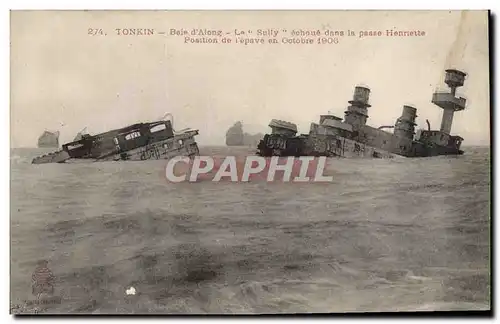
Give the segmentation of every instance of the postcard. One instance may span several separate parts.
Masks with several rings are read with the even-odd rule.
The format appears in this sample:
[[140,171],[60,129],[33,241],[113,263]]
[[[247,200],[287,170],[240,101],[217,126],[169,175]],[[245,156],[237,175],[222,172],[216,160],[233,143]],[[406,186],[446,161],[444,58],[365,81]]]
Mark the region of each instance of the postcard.
[[367,11],[299,10],[239,11],[83,10],[79,11],[13,10],[10,14],[10,171],[11,175],[10,222],[10,314],[222,314],[343,314],[442,311],[491,311],[490,166],[490,86],[489,11]]

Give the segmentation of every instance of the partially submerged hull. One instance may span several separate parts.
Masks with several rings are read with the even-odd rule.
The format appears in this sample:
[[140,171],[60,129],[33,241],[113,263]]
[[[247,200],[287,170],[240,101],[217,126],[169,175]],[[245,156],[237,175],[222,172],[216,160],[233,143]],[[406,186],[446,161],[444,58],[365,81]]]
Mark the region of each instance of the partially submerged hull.
[[173,130],[172,125],[170,121],[160,121],[148,123],[140,123],[96,135],[84,135],[80,140],[65,144],[62,150],[44,155],[33,159],[32,164],[59,163],[78,161],[96,162],[103,161],[138,161],[160,159],[168,159],[177,156],[186,156],[191,157],[199,154],[199,149],[194,138],[198,134],[198,130],[188,130],[178,133]]
[[168,159],[178,156],[184,156],[193,157],[199,154],[199,149],[193,137],[199,133],[196,131],[189,131],[184,133],[176,135],[171,138],[157,142],[125,152],[119,153],[114,153],[96,160],[97,161],[117,161],[121,160],[126,161],[136,161]]
[[[457,135],[450,135],[454,112],[464,110],[466,99],[456,96],[456,88],[463,85],[466,73],[457,70],[447,69],[445,83],[451,88],[450,92],[434,93],[431,102],[443,109],[443,115],[440,130],[432,130],[427,119],[428,130],[420,129],[415,133],[417,111],[416,107],[404,105],[402,113],[393,126],[382,126],[377,129],[366,124],[369,114],[368,108],[370,108],[369,99],[370,89],[363,86],[356,86],[352,100],[348,101],[349,105],[344,113],[343,119],[334,115],[321,115],[318,123],[311,123],[309,134],[297,136],[297,126],[292,123],[280,120],[272,120],[269,125],[272,131],[259,143],[257,155],[266,156],[327,156],[350,157],[370,157],[379,158],[399,156],[408,157],[425,157],[443,155],[460,155],[464,153],[460,148],[463,138]],[[385,128],[394,128],[393,134],[384,130]]]
[[[309,134],[295,136],[295,134],[287,134],[274,131],[270,134],[266,134],[257,147],[257,154],[261,156],[319,156],[353,158],[392,158],[400,156],[403,157],[426,157],[442,155],[461,155],[465,152],[461,150],[455,145],[451,145],[445,146],[434,143],[415,141],[409,141],[408,145],[396,145],[392,144],[390,138],[382,143],[387,143],[386,147],[381,147],[373,146],[339,134],[338,130],[320,125],[313,124],[314,126]],[[395,142],[398,144],[402,143],[397,141]]]
[[369,146],[346,138],[333,136],[317,135],[305,135],[294,137],[289,137],[281,135],[271,134],[266,134],[259,144],[257,154],[264,157],[275,156],[313,156],[317,157],[321,156],[332,157],[357,158],[394,158],[396,155],[387,151]]

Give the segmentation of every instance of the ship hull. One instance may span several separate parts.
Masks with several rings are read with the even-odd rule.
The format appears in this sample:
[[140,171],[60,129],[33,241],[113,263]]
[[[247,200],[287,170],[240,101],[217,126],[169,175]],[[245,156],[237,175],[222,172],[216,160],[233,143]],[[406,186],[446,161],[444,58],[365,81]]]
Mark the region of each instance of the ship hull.
[[257,154],[264,157],[275,156],[323,156],[332,157],[355,158],[392,158],[398,155],[387,151],[373,147],[367,145],[344,137],[323,135],[312,135],[293,137],[289,137],[277,134],[267,134],[259,144]]
[[[398,156],[410,158],[440,156],[443,155],[463,155],[464,153],[455,142],[456,137],[450,137],[450,141],[442,141],[448,145],[441,145],[428,141],[418,141],[407,139],[403,141],[389,133],[383,134],[385,141],[375,140],[373,136],[365,143],[356,139],[368,137],[358,135],[350,138],[331,133],[314,131],[306,135],[295,136],[279,133],[268,134],[259,142],[257,154],[263,156],[317,156],[338,157],[355,158],[359,157],[364,158],[390,158]],[[377,143],[382,145],[372,145]]]
[[64,150],[59,151],[35,158],[32,162],[34,164],[57,163],[89,163],[98,162],[121,161],[137,161],[152,160],[169,159],[178,156],[182,156],[193,157],[199,154],[199,149],[197,144],[194,139],[193,134],[181,134],[165,140],[160,141],[138,148],[123,152],[113,152],[99,158],[94,158],[90,156],[84,157],[73,158]]
[[350,158],[384,158],[405,157],[409,158],[428,157],[446,155],[463,155],[465,151],[451,147],[435,145],[426,145],[422,143],[415,145],[414,149],[409,151],[404,154],[399,154],[368,145],[354,140],[339,136],[325,135],[309,135],[293,137],[289,137],[277,134],[266,134],[259,144],[257,154],[264,157],[275,156],[320,156]]
[[180,133],[174,132],[170,121],[158,121],[158,122],[134,124],[123,128],[110,131],[93,136],[89,135],[85,135],[80,140],[67,143],[62,146],[62,150],[48,154],[36,158],[31,162],[34,164],[76,162],[81,162],[85,161],[89,162],[120,161],[141,161],[148,160],[169,159],[176,156],[186,156],[191,157],[199,154],[199,149],[194,138],[198,134],[198,130],[188,130]]
[[199,154],[199,149],[193,137],[189,134],[181,134],[172,138],[157,142],[125,152],[112,154],[108,156],[95,160],[98,161],[137,161],[152,160],[169,159],[178,156],[184,156],[193,157]]

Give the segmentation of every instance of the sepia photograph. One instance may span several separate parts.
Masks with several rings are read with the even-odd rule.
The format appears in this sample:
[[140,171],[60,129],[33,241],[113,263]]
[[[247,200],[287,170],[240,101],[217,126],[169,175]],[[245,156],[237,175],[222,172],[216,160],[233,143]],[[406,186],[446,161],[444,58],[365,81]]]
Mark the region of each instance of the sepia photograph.
[[163,315],[420,314],[458,312],[491,315],[491,123],[490,62],[491,12],[482,10],[10,10],[10,315],[128,315]]

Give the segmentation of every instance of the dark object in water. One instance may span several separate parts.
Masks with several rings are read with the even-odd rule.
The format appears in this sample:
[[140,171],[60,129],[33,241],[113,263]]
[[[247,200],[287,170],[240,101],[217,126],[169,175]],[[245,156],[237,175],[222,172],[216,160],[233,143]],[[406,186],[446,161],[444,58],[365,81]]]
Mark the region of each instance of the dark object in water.
[[197,130],[185,130],[178,133],[174,131],[170,120],[164,120],[160,121],[135,124],[122,128],[95,135],[83,134],[81,139],[76,141],[64,144],[62,150],[45,155],[34,159],[32,163],[36,164],[49,163],[61,163],[73,159],[96,161],[116,161],[120,160],[135,161],[155,159],[168,159],[175,156],[187,156],[191,157],[199,154],[199,149],[193,137],[199,134]]

